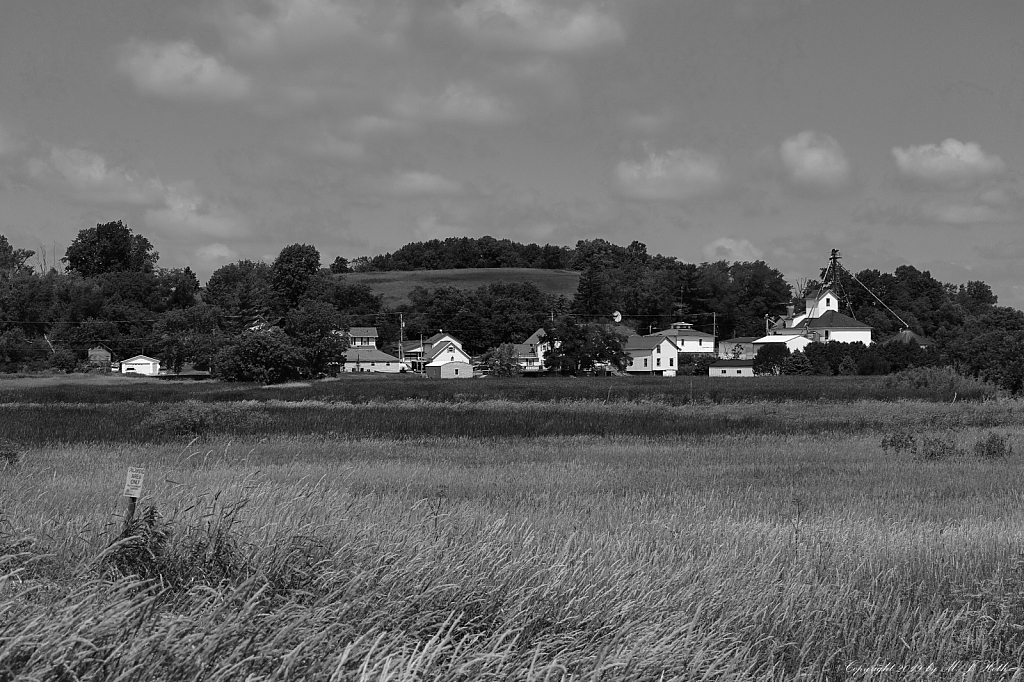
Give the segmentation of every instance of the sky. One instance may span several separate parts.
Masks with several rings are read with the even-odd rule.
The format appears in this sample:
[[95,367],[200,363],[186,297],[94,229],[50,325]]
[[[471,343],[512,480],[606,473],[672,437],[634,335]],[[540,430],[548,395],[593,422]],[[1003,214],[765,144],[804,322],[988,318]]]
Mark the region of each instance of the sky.
[[355,0],[105,0],[96,3],[33,0],[0,7],[0,234],[54,263],[81,229],[119,219],[154,243],[163,267],[192,267],[204,282],[217,267],[241,259],[272,259],[288,243],[315,244],[324,262],[392,251],[408,242],[452,236],[491,237],[574,246],[577,240],[601,238],[623,245],[639,239],[650,250],[690,262],[763,259],[794,281],[816,277],[835,247],[849,269],[890,271],[907,262],[946,282],[987,281],[1004,304],[1024,308],[1024,5],[1020,0]]

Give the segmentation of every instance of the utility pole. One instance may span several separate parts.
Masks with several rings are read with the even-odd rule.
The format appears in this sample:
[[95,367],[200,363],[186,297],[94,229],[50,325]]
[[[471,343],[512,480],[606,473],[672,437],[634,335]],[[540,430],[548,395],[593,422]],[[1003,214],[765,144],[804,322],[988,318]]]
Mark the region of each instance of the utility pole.
[[404,316],[402,312],[400,312],[400,335],[399,354],[400,368],[404,363]]

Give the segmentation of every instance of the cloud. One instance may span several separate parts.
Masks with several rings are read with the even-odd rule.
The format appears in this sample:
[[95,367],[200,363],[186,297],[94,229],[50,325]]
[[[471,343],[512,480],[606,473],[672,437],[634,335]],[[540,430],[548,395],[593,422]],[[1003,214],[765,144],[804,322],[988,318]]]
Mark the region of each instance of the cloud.
[[456,25],[472,40],[480,45],[519,50],[541,51],[555,53],[569,53],[624,42],[625,32],[619,20],[611,14],[600,10],[592,2],[567,2],[555,0],[470,0],[452,10]]
[[20,142],[8,128],[0,121],[0,156],[11,154],[21,148]]
[[515,118],[508,103],[484,91],[474,84],[463,81],[448,86],[445,91],[435,96],[407,95],[401,97],[394,103],[394,111],[405,118],[483,124],[507,123]]
[[207,263],[222,262],[231,262],[237,260],[239,255],[238,253],[223,243],[214,243],[201,247],[195,251],[195,256],[202,261]]
[[651,153],[643,162],[621,161],[616,168],[616,177],[620,191],[627,197],[646,200],[683,201],[699,195],[716,191],[725,184],[725,177],[719,157],[687,149],[679,149],[660,154]]
[[780,156],[787,169],[791,181],[800,186],[818,189],[836,189],[846,185],[850,178],[850,166],[838,142],[829,135],[812,131],[804,131],[785,140],[780,147]]
[[164,206],[147,210],[145,214],[145,223],[155,230],[171,235],[180,236],[203,235],[213,237],[237,237],[247,235],[249,230],[245,217],[235,209],[211,203],[202,194],[198,193],[192,183],[181,183],[167,187]]
[[191,42],[183,41],[158,44],[135,41],[129,41],[121,46],[117,65],[119,70],[130,77],[137,89],[148,94],[169,98],[188,98],[224,101],[243,99],[249,95],[251,90],[250,79],[216,57],[205,55]]
[[111,204],[151,205],[162,203],[165,193],[165,187],[159,179],[143,177],[136,172],[120,167],[108,168],[105,159],[99,155],[85,150],[52,147],[48,158],[31,158],[28,162],[30,176],[38,182],[54,186],[90,203]]
[[763,253],[748,240],[729,237],[723,237],[705,245],[701,250],[707,262],[723,260],[730,261],[754,261],[763,259]]
[[391,194],[398,197],[417,197],[454,195],[462,193],[464,187],[459,183],[435,174],[420,172],[407,172],[396,175],[386,183],[386,190]]
[[1004,174],[1007,168],[1002,159],[995,155],[986,154],[977,143],[963,143],[950,137],[939,145],[924,145],[905,148],[893,147],[892,153],[898,167],[903,175],[914,180],[947,187],[964,187],[973,185],[982,180]]
[[919,206],[920,216],[926,221],[932,221],[952,225],[968,225],[1002,223],[1013,221],[1013,217],[1005,212],[984,204],[943,200],[926,201]]
[[380,134],[395,133],[407,133],[412,131],[414,127],[412,123],[406,120],[396,118],[371,115],[366,115],[357,118],[351,122],[350,128],[353,134],[360,136],[368,136]]
[[326,47],[337,47],[355,42],[392,46],[400,42],[411,19],[411,3],[398,0],[224,0],[213,15],[213,21],[220,29],[232,52],[253,56],[268,55],[284,52],[306,52]]

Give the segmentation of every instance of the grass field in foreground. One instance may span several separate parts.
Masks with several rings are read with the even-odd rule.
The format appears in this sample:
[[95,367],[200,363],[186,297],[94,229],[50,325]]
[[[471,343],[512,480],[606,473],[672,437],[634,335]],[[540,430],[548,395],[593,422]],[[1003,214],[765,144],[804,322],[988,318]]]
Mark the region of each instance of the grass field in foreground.
[[[756,429],[691,436],[379,437],[271,434],[265,437],[208,435],[203,442],[37,444],[0,479],[0,679],[137,679],[538,680],[779,679],[868,679],[871,664],[895,666],[890,679],[955,679],[977,664],[974,679],[1011,679],[1024,652],[1024,477],[1018,455],[979,459],[974,446],[995,437],[1018,454],[1023,446],[1020,409],[1009,402],[963,406],[917,403],[710,405],[704,411],[762,413],[778,426],[818,414],[821,419],[863,418],[862,428],[821,430]],[[146,466],[145,521],[118,543],[125,467]],[[575,409],[596,414],[610,407],[580,402]],[[286,407],[294,416],[319,407],[297,403]],[[268,407],[238,402],[242,411]],[[914,438],[916,458],[902,438]]]

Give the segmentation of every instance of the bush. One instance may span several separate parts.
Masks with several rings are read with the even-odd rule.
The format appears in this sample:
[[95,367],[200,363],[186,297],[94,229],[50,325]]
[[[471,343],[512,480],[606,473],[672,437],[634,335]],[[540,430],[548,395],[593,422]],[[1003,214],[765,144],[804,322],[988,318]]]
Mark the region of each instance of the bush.
[[996,387],[979,379],[964,376],[949,368],[927,367],[907,369],[888,376],[884,379],[886,388],[937,395],[941,399],[952,401],[956,398],[974,400],[998,397],[1000,392]]
[[0,470],[7,468],[16,466],[21,460],[21,453],[19,449],[13,442],[2,439],[0,439]]
[[227,381],[255,381],[267,384],[279,383],[300,378],[307,372],[307,360],[302,350],[294,345],[290,338],[281,330],[247,331],[242,334],[238,342],[221,350],[216,357],[215,364],[217,376]]
[[1000,459],[1008,457],[1012,452],[1012,445],[1010,444],[1007,436],[996,433],[991,433],[986,436],[981,438],[974,444],[973,451],[976,456],[981,459]]
[[964,455],[963,451],[953,442],[951,435],[945,437],[941,436],[931,437],[922,437],[920,443],[919,457],[924,460],[933,461]]
[[208,403],[195,400],[187,400],[180,403],[173,404],[155,413],[151,422],[153,429],[160,434],[172,436],[197,436],[212,433],[226,433],[249,432],[261,425],[265,425],[272,418],[265,410],[245,403]]

